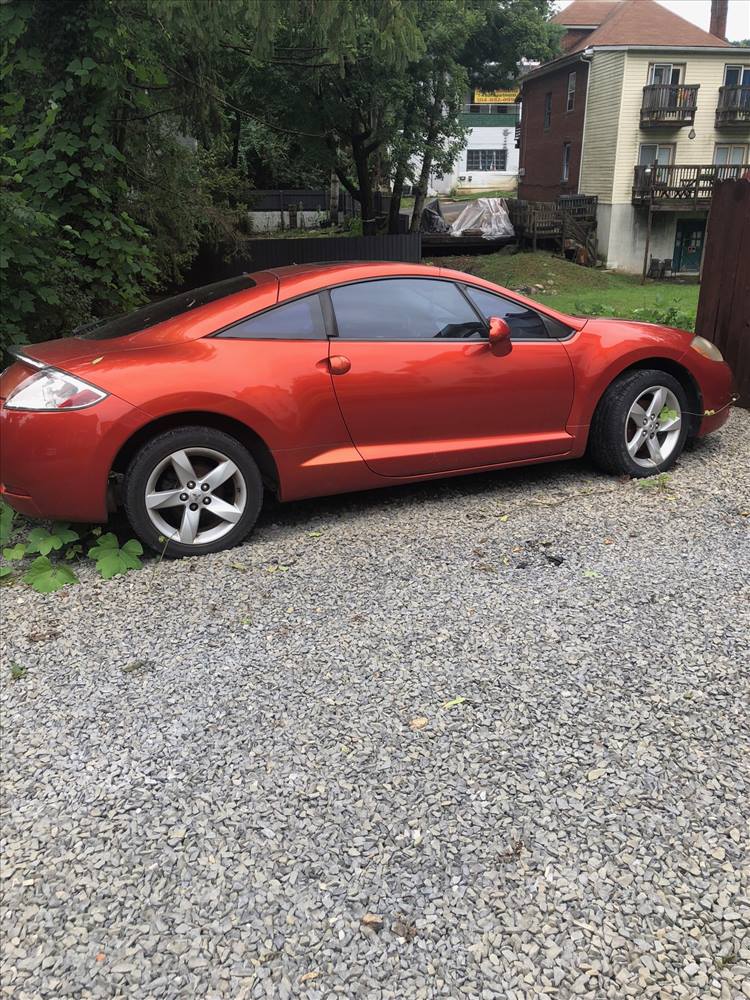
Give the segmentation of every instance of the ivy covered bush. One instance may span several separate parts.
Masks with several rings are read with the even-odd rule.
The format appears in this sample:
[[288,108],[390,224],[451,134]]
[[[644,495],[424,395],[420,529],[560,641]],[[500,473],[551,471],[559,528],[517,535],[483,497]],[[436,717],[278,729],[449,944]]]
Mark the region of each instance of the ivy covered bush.
[[[204,91],[164,68],[186,64],[203,39],[198,25],[189,20],[198,8],[189,2],[177,5],[144,0],[109,0],[105,4],[80,0],[18,0],[0,6],[1,69],[0,130],[0,279],[3,289],[0,317],[0,345],[65,335],[82,322],[136,306],[168,284],[178,282],[193,259],[210,220],[221,150],[211,144],[221,125]],[[218,198],[228,230],[242,218],[241,205],[228,206]],[[206,140],[199,154],[186,136],[202,132]]]

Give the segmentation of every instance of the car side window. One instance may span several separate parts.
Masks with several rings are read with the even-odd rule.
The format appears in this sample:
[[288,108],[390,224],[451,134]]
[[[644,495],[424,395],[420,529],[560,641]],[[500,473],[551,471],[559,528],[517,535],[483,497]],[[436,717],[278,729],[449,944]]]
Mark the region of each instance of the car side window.
[[468,296],[486,320],[494,316],[505,319],[511,329],[511,340],[528,340],[549,339],[549,334],[546,326],[539,314],[522,304],[493,293],[471,286],[465,286]]
[[326,330],[320,300],[320,296],[316,293],[271,308],[260,314],[247,318],[220,332],[218,336],[223,338],[242,339],[326,339]]
[[395,341],[444,339],[451,340],[481,339],[487,337],[487,330],[458,287],[450,281],[419,278],[398,278],[361,282],[332,289],[331,296],[339,335],[341,339],[374,341],[387,340]]

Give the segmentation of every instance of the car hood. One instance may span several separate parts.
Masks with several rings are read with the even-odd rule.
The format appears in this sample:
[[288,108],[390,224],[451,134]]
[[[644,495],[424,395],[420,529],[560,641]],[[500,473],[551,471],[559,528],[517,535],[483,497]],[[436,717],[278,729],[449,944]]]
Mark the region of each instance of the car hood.
[[588,333],[609,333],[613,325],[629,334],[645,334],[651,337],[655,335],[663,334],[672,341],[676,340],[687,346],[694,337],[694,333],[682,329],[660,324],[606,317],[596,317],[592,318],[579,318],[583,323],[583,328]]

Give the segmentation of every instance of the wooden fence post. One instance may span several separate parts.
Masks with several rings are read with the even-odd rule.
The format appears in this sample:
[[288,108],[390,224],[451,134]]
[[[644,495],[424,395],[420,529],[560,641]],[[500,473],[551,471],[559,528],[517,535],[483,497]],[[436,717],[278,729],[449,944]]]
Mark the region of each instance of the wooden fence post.
[[696,321],[696,332],[717,345],[732,369],[739,396],[739,404],[750,408],[750,179],[724,180],[715,186],[710,211],[711,222],[705,241],[703,274]]

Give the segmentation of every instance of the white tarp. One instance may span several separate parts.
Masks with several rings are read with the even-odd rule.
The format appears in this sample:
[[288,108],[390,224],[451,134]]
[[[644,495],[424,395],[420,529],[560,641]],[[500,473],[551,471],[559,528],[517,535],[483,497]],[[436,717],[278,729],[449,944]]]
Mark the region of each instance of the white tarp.
[[466,205],[450,226],[450,234],[454,236],[460,236],[465,232],[471,230],[479,230],[483,239],[494,239],[514,236],[514,228],[509,217],[505,200],[501,198],[480,198],[475,201],[467,202]]

